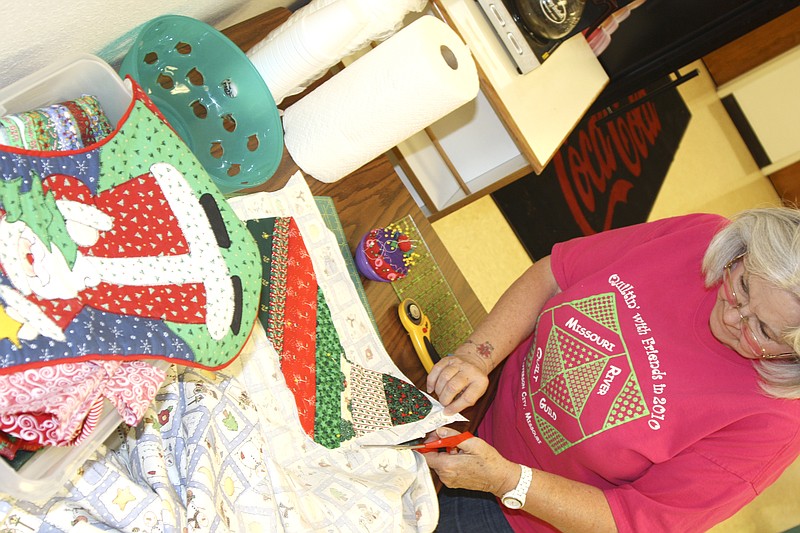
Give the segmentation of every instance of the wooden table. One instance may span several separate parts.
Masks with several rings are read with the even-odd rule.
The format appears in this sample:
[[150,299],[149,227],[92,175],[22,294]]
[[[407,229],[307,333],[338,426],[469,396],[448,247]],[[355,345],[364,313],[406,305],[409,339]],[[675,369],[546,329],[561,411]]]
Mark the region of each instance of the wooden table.
[[[370,230],[398,220],[410,214],[471,323],[475,326],[486,314],[484,309],[444,246],[400,179],[387,157],[381,156],[336,183],[327,184],[306,175],[306,180],[314,195],[332,197],[344,230],[347,241],[352,251],[362,236]],[[397,315],[399,299],[389,283],[371,281],[361,278],[386,349],[401,371],[420,388],[424,389],[426,374]],[[279,7],[224,30],[224,34],[246,51],[265,37],[269,32],[287,19],[291,13]],[[274,191],[284,186],[290,176],[299,169],[284,147],[283,157],[277,172],[263,185],[248,191]]]

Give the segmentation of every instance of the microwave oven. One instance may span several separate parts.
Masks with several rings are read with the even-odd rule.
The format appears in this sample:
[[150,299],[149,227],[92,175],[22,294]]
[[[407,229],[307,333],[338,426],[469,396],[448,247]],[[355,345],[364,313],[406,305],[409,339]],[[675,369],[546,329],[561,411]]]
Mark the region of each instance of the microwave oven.
[[[612,0],[523,0],[475,0],[514,64],[519,74],[526,74],[542,64],[563,41],[582,31],[589,33],[616,10],[620,2]],[[569,28],[561,35],[557,35],[563,28]],[[574,5],[579,7],[576,18]]]

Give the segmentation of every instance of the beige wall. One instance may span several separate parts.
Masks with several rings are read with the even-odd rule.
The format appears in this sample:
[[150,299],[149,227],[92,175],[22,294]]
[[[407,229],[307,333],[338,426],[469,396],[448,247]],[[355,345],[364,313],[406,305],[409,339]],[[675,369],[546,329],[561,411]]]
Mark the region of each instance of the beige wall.
[[66,2],[62,0],[27,0],[3,3],[3,13],[0,19],[0,33],[3,37],[3,45],[0,49],[0,87],[4,87],[25,76],[36,71],[57,60],[83,53],[97,55],[116,67],[129,48],[136,34],[136,27],[162,14],[178,14],[194,17],[220,29],[272,8],[289,6],[298,2],[291,0],[139,0],[134,2],[125,0],[77,0]]
[[683,70],[700,69],[701,75],[683,84],[679,89],[692,114],[689,125],[651,212],[650,219],[694,212],[710,212],[728,216],[746,208],[767,205],[779,205],[780,201],[768,178],[763,175],[754,161],[717,96],[715,87],[702,63],[698,61]]

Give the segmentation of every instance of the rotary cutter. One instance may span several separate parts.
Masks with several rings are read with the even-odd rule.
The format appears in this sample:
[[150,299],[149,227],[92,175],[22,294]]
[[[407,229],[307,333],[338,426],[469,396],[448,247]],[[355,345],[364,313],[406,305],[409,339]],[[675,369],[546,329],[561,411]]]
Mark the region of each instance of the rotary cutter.
[[426,372],[430,372],[434,364],[440,360],[440,357],[430,340],[430,334],[431,328],[430,321],[426,315],[424,315],[418,304],[412,298],[406,298],[401,303],[398,309],[399,316],[402,324],[407,331],[417,354],[424,367]]

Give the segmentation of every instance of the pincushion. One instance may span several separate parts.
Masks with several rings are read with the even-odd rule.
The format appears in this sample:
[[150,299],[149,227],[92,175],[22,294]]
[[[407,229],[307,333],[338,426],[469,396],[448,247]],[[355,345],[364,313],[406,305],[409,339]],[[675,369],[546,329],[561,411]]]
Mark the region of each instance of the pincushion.
[[390,225],[382,228],[375,228],[363,236],[356,250],[356,263],[360,272],[369,279],[377,281],[391,282],[406,276],[416,257],[413,244],[407,235],[394,226]]

